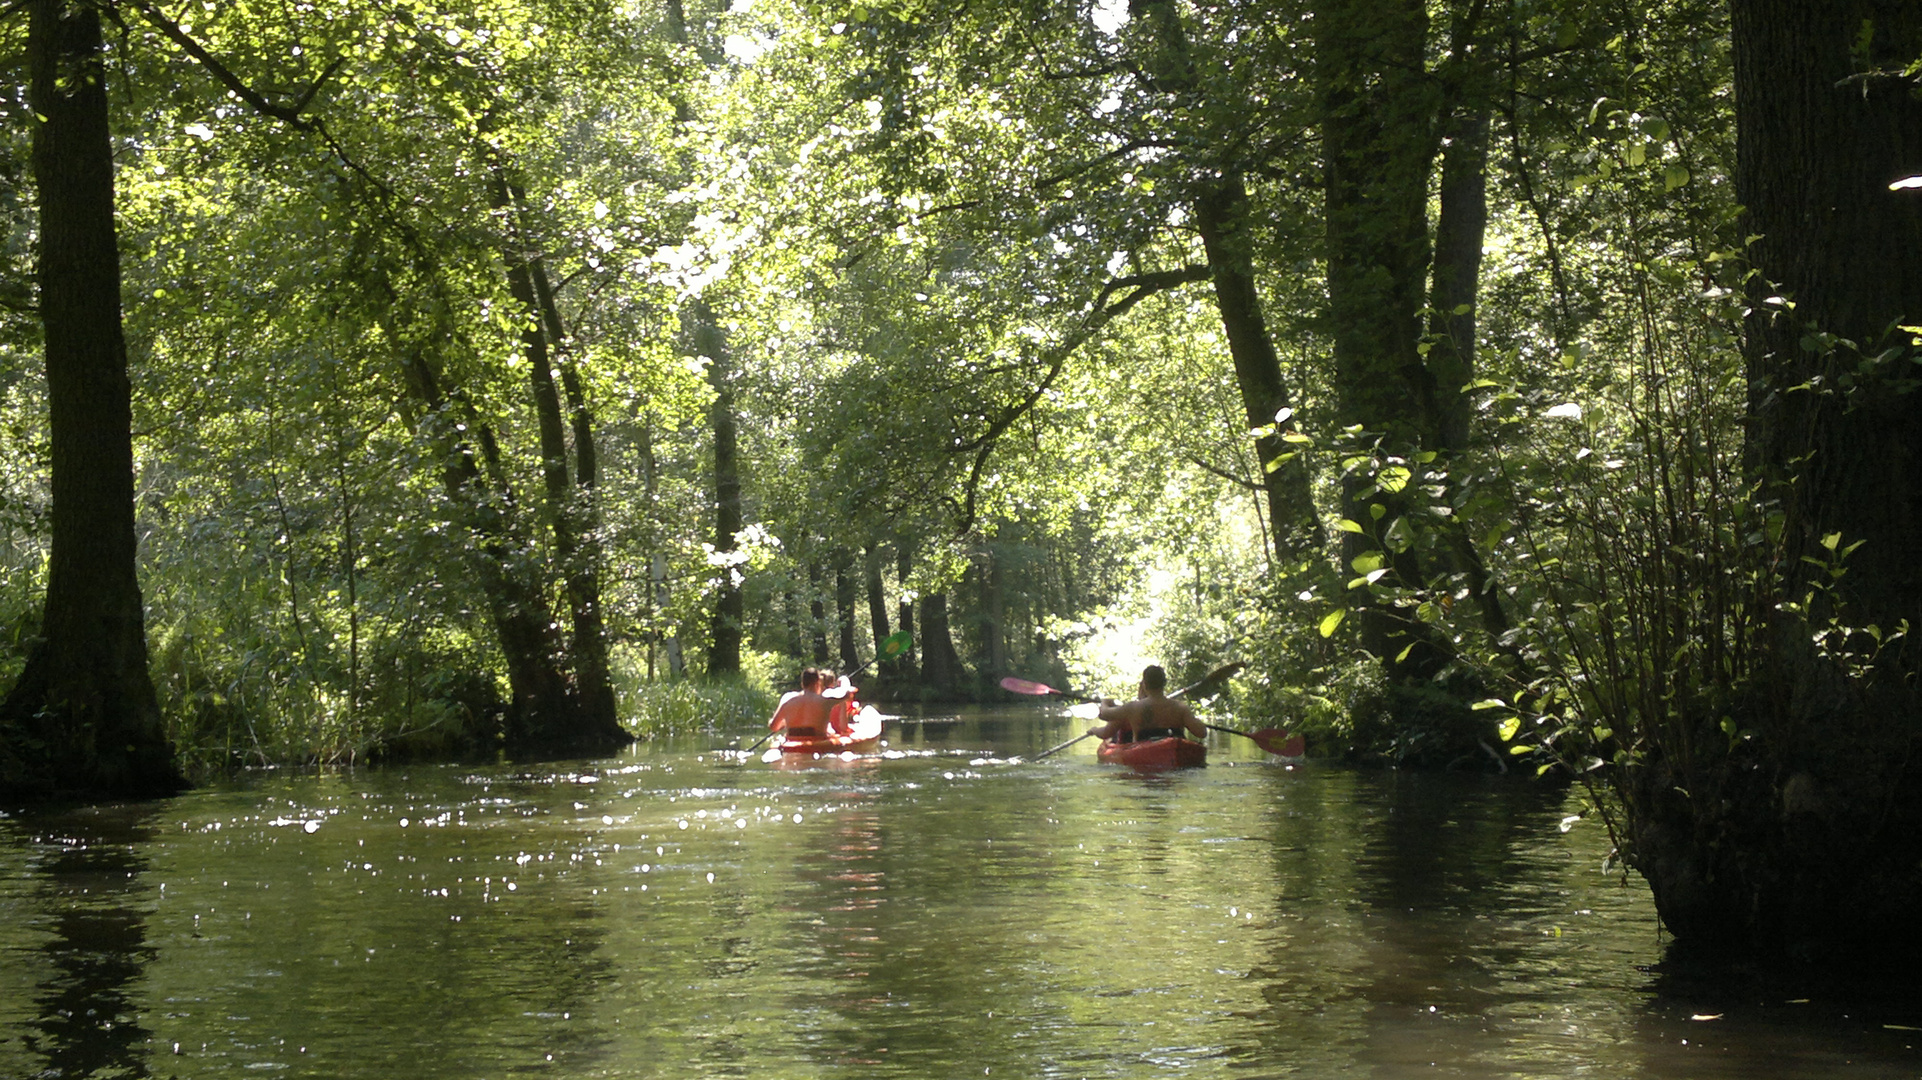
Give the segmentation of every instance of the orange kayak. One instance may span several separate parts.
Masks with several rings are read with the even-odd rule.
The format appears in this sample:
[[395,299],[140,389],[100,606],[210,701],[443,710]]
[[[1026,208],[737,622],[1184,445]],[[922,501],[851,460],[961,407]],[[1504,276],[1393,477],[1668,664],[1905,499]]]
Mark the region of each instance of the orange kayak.
[[780,751],[786,755],[824,755],[871,750],[877,746],[882,732],[882,715],[871,706],[863,706],[855,713],[849,733],[843,734],[832,733],[821,736],[781,736]]
[[1206,765],[1207,749],[1205,743],[1178,737],[1165,737],[1121,744],[1103,739],[1098,750],[1098,760],[1104,763],[1122,764],[1138,770],[1159,770]]

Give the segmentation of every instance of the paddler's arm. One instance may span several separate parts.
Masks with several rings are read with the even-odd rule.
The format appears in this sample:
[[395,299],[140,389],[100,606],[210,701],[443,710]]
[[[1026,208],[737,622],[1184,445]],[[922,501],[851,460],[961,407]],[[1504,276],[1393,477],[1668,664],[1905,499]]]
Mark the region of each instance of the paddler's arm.
[[1111,738],[1122,731],[1132,729],[1128,711],[1131,703],[1123,703],[1110,699],[1102,699],[1097,716],[1104,722],[1088,729],[1087,734],[1104,738]]

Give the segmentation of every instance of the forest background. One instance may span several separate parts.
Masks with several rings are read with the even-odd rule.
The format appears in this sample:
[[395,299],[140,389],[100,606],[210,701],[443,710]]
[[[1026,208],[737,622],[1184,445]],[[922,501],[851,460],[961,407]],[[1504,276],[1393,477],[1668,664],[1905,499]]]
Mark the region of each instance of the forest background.
[[1455,0],[748,3],[97,3],[28,0],[5,8],[0,259],[0,788],[23,795],[154,793],[233,766],[605,750],[640,732],[750,725],[803,662],[856,669],[905,628],[917,649],[875,665],[884,698],[980,699],[1007,673],[1124,693],[1144,657],[1185,681],[1230,659],[1247,662],[1224,707],[1304,731],[1321,754],[1389,764],[1532,770],[1578,780],[1677,937],[1738,953],[1794,957],[1913,943],[1919,828],[1912,621],[1922,614],[1913,387],[1922,302],[1922,12],[1904,2]]

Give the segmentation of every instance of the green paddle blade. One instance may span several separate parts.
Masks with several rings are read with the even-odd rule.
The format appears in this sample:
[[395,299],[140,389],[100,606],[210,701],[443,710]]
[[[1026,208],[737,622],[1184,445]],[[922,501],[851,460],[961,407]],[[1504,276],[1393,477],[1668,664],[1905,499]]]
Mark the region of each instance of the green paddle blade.
[[891,634],[882,641],[881,651],[883,656],[892,658],[908,650],[912,645],[912,637],[909,631],[901,630]]

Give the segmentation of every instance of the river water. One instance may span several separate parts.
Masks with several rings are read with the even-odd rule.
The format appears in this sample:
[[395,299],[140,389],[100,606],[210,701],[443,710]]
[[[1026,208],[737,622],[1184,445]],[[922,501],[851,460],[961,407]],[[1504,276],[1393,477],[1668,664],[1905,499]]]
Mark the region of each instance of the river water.
[[1073,735],[1078,721],[1045,712],[974,712],[891,723],[886,757],[801,767],[717,750],[723,739],[648,743],[612,759],[534,766],[389,768],[323,775],[261,775],[148,806],[0,816],[0,1076],[9,1077],[1113,1077],[1912,1077],[1922,1074],[1922,1013],[1900,1002],[1795,998],[1691,984],[1657,972],[1666,949],[1643,884],[1604,869],[1608,840],[1591,822],[1561,831],[1575,797],[1514,779],[1365,772],[1272,760],[1246,740],[1218,735],[1209,768],[1148,777],[1095,763],[1088,741],[1042,761],[1018,761]]

